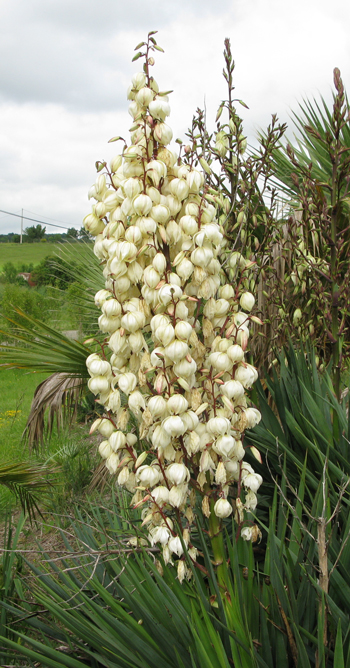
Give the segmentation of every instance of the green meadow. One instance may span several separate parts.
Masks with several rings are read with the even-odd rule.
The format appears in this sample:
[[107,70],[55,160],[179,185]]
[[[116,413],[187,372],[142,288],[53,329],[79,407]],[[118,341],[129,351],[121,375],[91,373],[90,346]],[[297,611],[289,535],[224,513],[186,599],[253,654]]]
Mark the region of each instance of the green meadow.
[[[25,244],[9,243],[0,243],[0,271],[2,270],[3,266],[6,262],[11,262],[16,266],[26,262],[26,264],[33,263],[35,265],[39,264],[43,259],[49,255],[59,254],[64,251],[64,248],[71,244],[64,243],[66,244],[47,242],[42,243]],[[84,243],[75,244],[75,245],[79,253],[87,252],[91,245]]]

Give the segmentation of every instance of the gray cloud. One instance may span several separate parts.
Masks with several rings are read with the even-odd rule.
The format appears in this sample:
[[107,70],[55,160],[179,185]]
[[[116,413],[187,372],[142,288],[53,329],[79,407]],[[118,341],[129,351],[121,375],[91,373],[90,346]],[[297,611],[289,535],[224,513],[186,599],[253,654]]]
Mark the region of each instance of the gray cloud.
[[[120,34],[129,31],[138,34],[137,40],[145,39],[149,30],[160,29],[184,12],[199,12],[202,18],[215,11],[211,0],[192,0],[175,4],[158,0],[148,3],[143,0],[137,0],[132,3],[110,0],[106,0],[102,3],[94,0],[35,0],[30,2],[15,0],[0,9],[3,36],[0,42],[0,101],[39,102],[64,104],[75,110],[117,109],[121,107],[125,99],[125,88],[122,84],[124,71],[132,71],[130,63],[133,45],[129,44],[128,52],[120,47]],[[232,0],[222,0],[220,11],[230,6]]]

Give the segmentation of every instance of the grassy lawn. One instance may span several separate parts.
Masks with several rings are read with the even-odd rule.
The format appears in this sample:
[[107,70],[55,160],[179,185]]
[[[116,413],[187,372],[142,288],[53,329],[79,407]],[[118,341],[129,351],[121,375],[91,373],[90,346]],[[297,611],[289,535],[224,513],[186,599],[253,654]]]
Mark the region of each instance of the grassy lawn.
[[[58,468],[54,486],[50,495],[51,499],[50,507],[60,510],[62,505],[69,504],[83,493],[85,487],[90,481],[92,474],[100,460],[97,454],[97,447],[89,436],[89,428],[83,424],[75,424],[58,435],[55,427],[49,442],[37,453],[31,453],[23,442],[21,437],[27,421],[33,396],[37,386],[48,374],[35,374],[20,370],[0,370],[0,395],[2,399],[0,409],[0,464],[20,461],[48,463]],[[0,488],[0,521],[3,508],[15,500],[6,488]]]
[[0,409],[0,463],[24,459],[28,459],[28,452],[21,442],[21,436],[25,426],[36,386],[45,378],[45,374],[34,374],[19,370],[2,370],[0,373],[0,394],[2,399]]
[[[5,262],[12,262],[15,266],[24,263],[32,263],[35,265],[39,264],[46,256],[58,254],[68,246],[71,248],[74,244],[64,244],[47,242],[43,243],[38,243],[28,244],[0,243],[0,272]],[[79,243],[74,245],[74,249],[79,253],[87,253],[91,251],[91,244]]]

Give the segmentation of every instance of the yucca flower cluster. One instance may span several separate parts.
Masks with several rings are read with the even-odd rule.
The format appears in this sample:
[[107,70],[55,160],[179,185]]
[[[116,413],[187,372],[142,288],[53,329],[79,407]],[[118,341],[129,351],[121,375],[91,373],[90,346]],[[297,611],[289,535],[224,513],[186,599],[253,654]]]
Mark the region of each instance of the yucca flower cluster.
[[[219,255],[225,243],[223,230],[215,219],[215,208],[206,200],[203,171],[181,161],[168,147],[173,133],[165,121],[170,112],[168,96],[159,92],[157,83],[149,73],[149,65],[154,63],[147,52],[145,71],[135,75],[128,93],[129,111],[134,121],[131,131],[131,142],[98,177],[88,194],[96,202],[84,220],[85,228],[96,237],[94,251],[104,268],[105,288],[96,294],[96,303],[102,310],[98,326],[106,335],[103,353],[88,356],[89,387],[105,410],[105,416],[95,421],[91,431],[97,430],[105,437],[98,449],[109,471],[117,476],[117,483],[132,492],[132,505],[143,505],[142,518],[148,529],[150,542],[161,546],[166,564],[177,558],[179,580],[190,575],[183,557],[183,545],[187,546],[190,557],[196,562],[197,552],[191,541],[191,529],[200,506],[205,518],[215,518],[219,523],[233,513],[244,539],[256,539],[257,528],[245,519],[245,511],[255,510],[261,478],[244,459],[243,432],[260,420],[259,411],[248,406],[245,392],[257,378],[256,369],[245,361],[254,296],[224,281]],[[130,426],[130,412],[137,421],[137,428]]]

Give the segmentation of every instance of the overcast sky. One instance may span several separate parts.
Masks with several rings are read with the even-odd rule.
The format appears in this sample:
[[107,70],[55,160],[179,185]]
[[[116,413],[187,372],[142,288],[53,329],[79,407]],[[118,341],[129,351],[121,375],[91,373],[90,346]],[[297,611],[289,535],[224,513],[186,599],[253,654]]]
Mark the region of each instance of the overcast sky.
[[[152,72],[162,90],[172,89],[170,124],[176,137],[183,138],[195,110],[206,102],[209,129],[213,130],[216,108],[225,95],[222,52],[225,37],[230,37],[235,64],[236,95],[247,103],[250,111],[244,111],[245,130],[251,142],[259,129],[267,126],[272,113],[277,113],[281,121],[288,121],[289,114],[303,98],[322,95],[330,101],[334,67],[339,66],[346,89],[350,78],[350,3],[346,0],[230,0],[131,0],[0,0],[0,209],[24,215],[45,221],[80,228],[84,216],[91,210],[86,193],[95,179],[95,160],[110,159],[117,149],[115,144],[107,144],[108,139],[118,134],[126,137],[131,123],[126,95],[132,74],[139,70],[138,63],[131,63],[136,44],[145,38],[149,30],[158,30],[157,41],[165,50],[165,54],[156,54],[156,64]],[[0,213],[0,232],[19,232],[19,219]],[[47,233],[60,230],[47,226]]]

